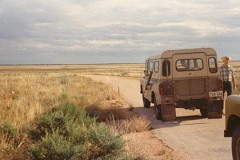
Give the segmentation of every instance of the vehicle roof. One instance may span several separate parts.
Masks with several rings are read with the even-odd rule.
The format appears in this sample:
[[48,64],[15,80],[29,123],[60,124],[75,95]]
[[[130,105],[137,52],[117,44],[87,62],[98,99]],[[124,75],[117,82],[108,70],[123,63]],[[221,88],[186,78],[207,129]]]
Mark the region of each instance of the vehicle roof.
[[173,55],[186,53],[191,54],[197,53],[204,52],[207,56],[216,55],[216,51],[212,48],[195,48],[193,49],[188,49],[172,50],[167,50],[161,53],[159,53],[155,54],[151,56],[146,60],[153,59],[160,59],[171,58]]

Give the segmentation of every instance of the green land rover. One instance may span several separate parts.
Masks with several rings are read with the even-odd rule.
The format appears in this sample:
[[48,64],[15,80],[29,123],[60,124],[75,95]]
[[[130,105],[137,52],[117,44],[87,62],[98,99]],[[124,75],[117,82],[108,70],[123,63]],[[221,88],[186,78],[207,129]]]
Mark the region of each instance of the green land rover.
[[227,97],[225,104],[225,124],[224,137],[232,137],[232,155],[234,160],[240,160],[240,95],[231,95]]

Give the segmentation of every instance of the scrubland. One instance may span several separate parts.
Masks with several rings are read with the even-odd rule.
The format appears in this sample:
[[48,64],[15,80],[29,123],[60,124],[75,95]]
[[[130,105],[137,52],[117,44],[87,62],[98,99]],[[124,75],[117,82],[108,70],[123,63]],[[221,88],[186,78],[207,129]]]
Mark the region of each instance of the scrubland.
[[[0,105],[1,109],[0,116],[0,159],[151,159],[146,153],[142,153],[137,150],[137,145],[127,138],[131,134],[150,130],[149,121],[143,117],[140,117],[133,112],[131,106],[125,102],[121,95],[110,86],[97,82],[85,77],[84,74],[97,73],[98,67],[90,71],[73,68],[77,66],[60,66],[0,66],[0,88]],[[144,133],[148,136],[153,136],[148,133]],[[118,72],[121,74],[124,69]],[[163,158],[165,153],[163,152]]]
[[121,76],[125,76],[138,78],[142,76],[144,68],[144,64],[95,64],[93,65],[29,65],[9,66],[0,66],[1,73],[2,72],[8,71],[17,72],[29,72],[50,73],[74,73],[84,75],[90,74],[95,75],[102,75]]
[[[172,150],[160,143],[162,148],[158,153],[148,153],[152,149],[145,148],[146,152],[141,148],[150,146],[139,146],[139,139],[143,140],[147,137],[148,144],[159,145],[153,135],[149,132],[150,128],[148,120],[135,114],[132,110],[131,105],[127,104],[122,97],[119,92],[103,83],[96,82],[83,76],[89,74],[131,77],[134,78],[140,78],[143,74],[144,64],[108,64],[106,65],[38,65],[0,66],[0,105],[1,109],[0,116],[0,159],[57,159],[61,157],[68,159],[153,159],[150,154],[158,155],[158,159],[172,159],[171,154]],[[238,89],[239,87],[240,79],[239,75],[240,71],[240,61],[234,61],[229,64],[234,65],[237,84]],[[85,157],[80,156],[85,155]]]

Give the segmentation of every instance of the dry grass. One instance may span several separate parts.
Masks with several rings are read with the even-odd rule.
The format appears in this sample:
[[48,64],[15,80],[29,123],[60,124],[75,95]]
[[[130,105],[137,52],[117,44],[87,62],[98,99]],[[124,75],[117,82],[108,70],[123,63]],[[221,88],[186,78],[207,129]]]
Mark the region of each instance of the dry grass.
[[150,121],[144,117],[140,117],[136,114],[133,114],[125,119],[121,119],[115,118],[115,115],[113,114],[107,119],[107,123],[115,132],[120,133],[125,133],[123,134],[130,133],[134,133],[138,132],[149,131],[151,129],[150,125]]
[[[0,91],[0,104],[1,108],[0,117],[0,126],[6,124],[11,124],[16,130],[16,135],[22,131],[30,122],[34,120],[36,116],[45,112],[60,104],[70,102],[78,105],[94,112],[91,112],[97,116],[98,116],[98,120],[108,122],[111,126],[116,125],[114,128],[116,133],[122,133],[139,132],[149,130],[149,122],[144,118],[136,116],[133,112],[129,112],[130,106],[124,102],[121,96],[118,92],[113,90],[114,89],[102,83],[97,83],[88,78],[83,77],[81,72],[79,73],[75,70],[72,71],[64,70],[61,73],[57,65],[52,71],[48,67],[40,66],[41,70],[40,72],[38,67],[28,66],[11,66],[9,67],[1,66],[0,75],[1,76],[0,83],[1,90]],[[23,144],[30,143],[25,136],[17,136],[13,141],[11,135],[0,133],[0,149],[3,150],[10,149],[7,158],[15,157],[19,150],[25,150],[25,148],[20,149]],[[0,153],[1,157],[5,156]]]
[[44,74],[38,73],[20,73],[16,74],[14,73],[10,74],[5,75],[0,73],[1,78],[0,83],[1,90],[0,93],[1,102],[0,100],[1,109],[0,118],[0,123],[6,121],[19,127],[23,126],[30,121],[35,118],[35,116],[44,112],[50,108],[66,101],[69,101],[83,107],[90,105],[97,104],[104,100],[119,99],[120,101],[120,97],[110,88],[100,83],[96,83],[89,79],[84,78],[79,75],[55,73],[48,73]]
[[15,128],[16,128],[15,139],[9,134],[0,133],[0,149],[5,148],[18,148],[25,139],[24,137],[18,136],[22,129],[26,127],[30,122],[34,120],[37,115],[41,114],[58,105],[64,103],[70,102],[76,104],[80,107],[98,106],[101,107],[102,103],[106,101],[115,101],[120,104],[122,100],[120,95],[115,91],[111,88],[102,83],[96,83],[90,79],[83,77],[79,74],[71,73],[54,73],[24,72],[5,72],[1,71],[0,74],[1,77],[0,82],[1,91],[0,89],[0,105],[1,109],[0,116],[0,126],[7,124],[9,124]]
[[144,64],[97,64],[95,65],[35,65],[5,66],[0,66],[0,72],[4,72],[5,73],[9,71],[18,73],[21,72],[36,72],[36,71],[40,73],[65,73],[69,74],[70,73],[74,73],[84,75],[92,74],[93,75],[103,75],[118,76],[135,77],[139,78],[139,77],[143,76]]

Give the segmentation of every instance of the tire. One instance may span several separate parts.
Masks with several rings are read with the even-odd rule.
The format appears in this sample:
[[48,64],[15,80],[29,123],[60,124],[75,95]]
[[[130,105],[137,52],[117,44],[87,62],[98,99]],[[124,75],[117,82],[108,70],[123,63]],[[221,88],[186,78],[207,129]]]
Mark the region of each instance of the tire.
[[162,105],[157,105],[156,100],[156,98],[154,98],[154,110],[156,119],[161,120],[162,120],[161,106]]
[[149,100],[144,97],[144,93],[143,95],[142,93],[143,105],[145,108],[149,108],[151,104]]
[[203,118],[204,116],[205,118],[208,117],[208,113],[207,108],[202,108],[201,107],[200,112]]
[[240,125],[238,125],[233,132],[232,141],[232,152],[233,160],[240,160]]

